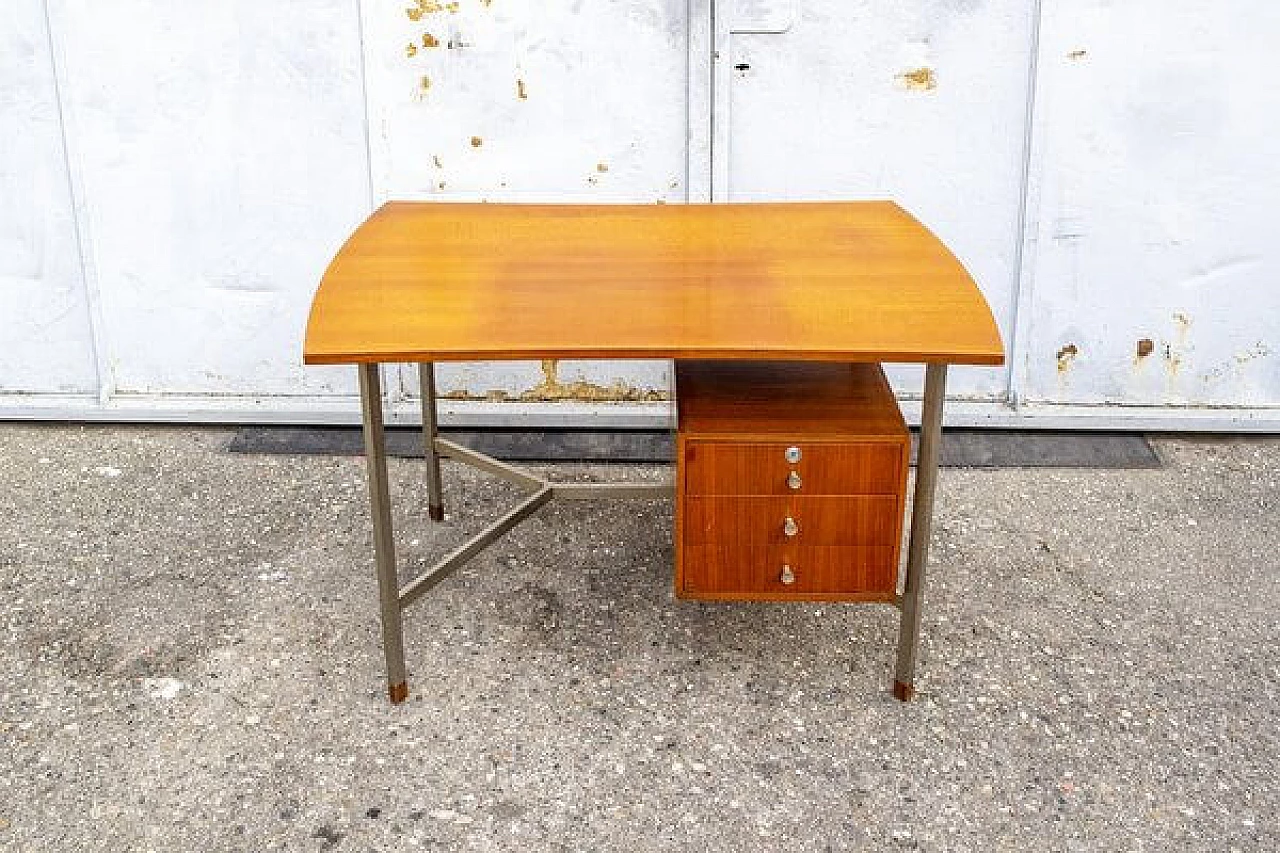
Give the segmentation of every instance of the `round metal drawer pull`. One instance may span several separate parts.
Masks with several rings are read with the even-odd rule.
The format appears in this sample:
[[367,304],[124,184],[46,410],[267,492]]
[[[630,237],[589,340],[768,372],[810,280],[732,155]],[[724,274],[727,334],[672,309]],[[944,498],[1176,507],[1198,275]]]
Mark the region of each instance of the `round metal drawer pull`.
[[798,463],[802,456],[800,448],[796,446],[791,446],[786,449],[785,454],[786,461],[793,464]]
[[787,537],[794,537],[798,535],[799,531],[798,523],[792,517],[786,517],[783,527],[784,533]]
[[790,565],[784,564],[780,577],[781,584],[790,585],[794,583],[796,579],[795,573]]
[[795,471],[791,471],[787,478],[787,484],[790,489],[794,490],[798,490],[801,488],[802,482],[800,475]]

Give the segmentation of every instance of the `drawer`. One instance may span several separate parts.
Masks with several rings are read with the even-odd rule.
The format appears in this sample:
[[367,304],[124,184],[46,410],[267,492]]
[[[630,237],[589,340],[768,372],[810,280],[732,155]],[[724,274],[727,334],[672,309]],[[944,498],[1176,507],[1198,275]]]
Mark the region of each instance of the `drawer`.
[[[684,490],[688,495],[896,494],[904,488],[906,441],[828,443],[780,442],[746,443],[690,440],[684,444]],[[791,447],[800,452],[796,462],[788,461],[788,451]],[[793,471],[797,477],[792,487],[788,479]]]
[[[686,597],[767,598],[846,596],[869,600],[892,600],[897,580],[897,548],[890,546],[792,546],[704,546],[688,546],[683,553],[681,595]],[[784,567],[790,567],[791,583],[783,583]]]
[[[683,502],[683,540],[685,545],[877,545],[896,546],[900,535],[899,500],[896,494],[882,495],[762,497],[750,496],[726,497],[686,497]],[[795,522],[795,535],[788,535],[786,530],[788,517]]]

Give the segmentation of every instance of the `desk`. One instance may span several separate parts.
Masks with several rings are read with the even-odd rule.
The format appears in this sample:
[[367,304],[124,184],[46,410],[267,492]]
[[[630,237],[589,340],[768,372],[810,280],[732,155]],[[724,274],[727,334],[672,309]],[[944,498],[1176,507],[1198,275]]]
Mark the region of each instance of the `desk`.
[[[733,359],[857,362],[913,362],[927,364],[921,434],[904,588],[899,598],[901,625],[894,691],[903,701],[911,697],[948,364],[999,365],[1004,351],[989,307],[969,274],[941,242],[909,214],[891,202],[658,205],[527,205],[392,202],[383,206],[356,230],[331,263],[313,300],[304,347],[305,363],[358,365],[389,696],[396,703],[408,697],[401,624],[403,609],[552,498],[654,497],[655,486],[554,484],[437,436],[434,362],[513,359]],[[430,519],[443,520],[440,456],[471,464],[525,487],[530,496],[430,570],[402,587],[397,577],[385,458],[379,364],[412,361],[420,365]]]

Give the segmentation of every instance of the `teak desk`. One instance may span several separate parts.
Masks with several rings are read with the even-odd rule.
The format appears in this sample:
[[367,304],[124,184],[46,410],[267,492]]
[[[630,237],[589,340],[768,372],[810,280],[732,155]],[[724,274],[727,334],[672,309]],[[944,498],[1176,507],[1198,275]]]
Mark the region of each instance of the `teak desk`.
[[[672,493],[670,487],[553,483],[437,437],[433,363],[439,361],[562,358],[588,359],[765,360],[848,362],[914,362],[927,364],[920,443],[904,586],[894,694],[905,701],[911,697],[937,466],[947,364],[1000,365],[1004,351],[989,306],[970,276],[946,247],[913,217],[892,202],[657,205],[527,205],[392,202],[383,206],[358,228],[330,264],[312,303],[304,350],[306,364],[358,364],[383,635],[390,699],[400,703],[408,694],[402,635],[402,610],[551,498],[650,497]],[[513,481],[528,489],[530,496],[420,577],[399,586],[390,513],[379,370],[383,362],[419,363],[431,519],[443,519],[439,458],[444,455]]]

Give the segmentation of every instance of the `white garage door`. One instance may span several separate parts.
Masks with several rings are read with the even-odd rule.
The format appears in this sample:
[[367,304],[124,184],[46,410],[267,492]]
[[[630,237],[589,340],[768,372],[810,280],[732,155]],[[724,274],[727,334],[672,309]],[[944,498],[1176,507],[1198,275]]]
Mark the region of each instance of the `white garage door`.
[[[1270,143],[1280,119],[1280,82],[1268,47],[1280,37],[1280,8],[1263,0],[1232,0],[1209,9],[1191,0],[1042,0],[1037,4],[1000,0],[621,0],[607,3],[392,0],[176,4],[147,0],[13,0],[0,15],[0,383],[0,416],[223,420],[357,420],[352,370],[300,366],[301,338],[310,297],[324,266],[350,230],[383,198],[650,201],[895,197],[935,230],[974,273],[991,302],[1012,356],[1006,369],[955,371],[953,423],[1280,429],[1280,250],[1270,232],[1280,195]],[[473,422],[663,424],[668,367],[660,362],[457,364],[439,370],[448,412]],[[415,377],[406,367],[388,383],[396,420],[413,418]],[[918,391],[918,373],[900,368],[894,378],[908,396]]]

